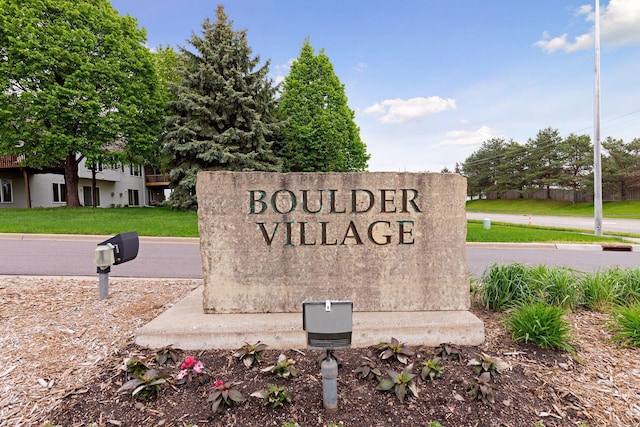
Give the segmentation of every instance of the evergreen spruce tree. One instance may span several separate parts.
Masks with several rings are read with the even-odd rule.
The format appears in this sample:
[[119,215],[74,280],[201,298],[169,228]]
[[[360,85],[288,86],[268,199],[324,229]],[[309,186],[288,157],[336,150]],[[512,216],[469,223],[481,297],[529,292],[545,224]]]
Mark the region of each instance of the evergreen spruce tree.
[[260,61],[258,56],[251,58],[251,51],[246,40],[246,31],[234,31],[222,6],[217,7],[217,20],[214,24],[207,18],[202,25],[202,36],[193,35],[189,42],[195,49],[195,53],[180,47],[182,63],[179,69],[180,83],[173,87],[174,98],[169,104],[165,142],[172,159],[170,165],[172,194],[168,204],[175,209],[195,209],[197,205],[195,192],[196,176],[199,171],[212,170],[245,171],[280,171],[280,161],[273,153],[271,146],[283,124],[276,120],[276,88],[268,77],[269,61],[256,69]]
[[348,106],[343,84],[339,80],[327,55],[321,50],[318,55],[314,55],[314,50],[309,41],[305,40],[298,59],[293,63],[289,74],[285,79],[278,109],[279,117],[287,121],[282,140],[278,144],[277,154],[283,159],[283,171],[306,172],[322,171],[341,172],[364,171],[367,167],[367,162],[370,157],[366,152],[366,146],[360,138],[359,130],[354,120],[355,114]]

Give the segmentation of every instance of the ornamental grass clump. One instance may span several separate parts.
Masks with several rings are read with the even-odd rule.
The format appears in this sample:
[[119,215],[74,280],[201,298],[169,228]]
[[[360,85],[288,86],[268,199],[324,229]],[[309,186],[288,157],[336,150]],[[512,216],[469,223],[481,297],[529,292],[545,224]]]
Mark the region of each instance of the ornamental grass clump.
[[567,309],[574,310],[579,304],[582,298],[579,286],[578,273],[566,267],[540,265],[529,269],[527,276],[527,280],[533,291],[534,297],[551,305],[559,306]]
[[640,268],[633,269],[620,269],[619,285],[620,291],[619,291],[617,303],[620,305],[625,305],[630,306],[640,302]]
[[521,304],[508,312],[504,320],[506,326],[509,333],[511,333],[513,341],[518,342],[533,343],[545,349],[561,349],[573,353],[575,350],[569,343],[571,329],[568,323],[564,318],[565,312],[563,308],[555,306],[550,306],[543,302]]
[[617,267],[613,269],[599,269],[593,274],[586,274],[582,275],[580,282],[583,298],[583,305],[592,310],[600,312],[608,312],[622,299],[620,295],[623,276],[622,270]]
[[523,264],[517,263],[502,264],[494,263],[486,268],[481,278],[481,285],[478,291],[480,302],[487,309],[498,311],[503,311],[520,303],[531,299],[533,292],[529,279],[529,267]]
[[623,306],[617,307],[614,311],[613,316],[609,324],[610,329],[614,332],[613,340],[620,343],[621,347],[640,347],[640,303],[636,303],[630,306]]

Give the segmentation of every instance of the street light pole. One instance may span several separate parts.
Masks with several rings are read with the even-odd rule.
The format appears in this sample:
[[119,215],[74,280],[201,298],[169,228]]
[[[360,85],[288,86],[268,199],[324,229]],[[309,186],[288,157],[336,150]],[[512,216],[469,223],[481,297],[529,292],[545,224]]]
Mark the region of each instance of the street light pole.
[[594,216],[595,236],[603,236],[602,223],[602,182],[601,159],[600,124],[600,23],[599,0],[595,0],[595,30],[594,34],[595,42],[595,88],[594,111]]

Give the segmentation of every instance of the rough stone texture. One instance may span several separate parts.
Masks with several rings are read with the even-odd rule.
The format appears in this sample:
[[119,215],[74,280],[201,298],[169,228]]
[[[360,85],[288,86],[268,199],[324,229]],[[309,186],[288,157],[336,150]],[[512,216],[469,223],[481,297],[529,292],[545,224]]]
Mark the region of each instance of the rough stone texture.
[[303,301],[350,300],[354,301],[354,311],[375,312],[468,310],[469,306],[469,282],[465,248],[466,230],[465,204],[466,196],[466,179],[456,174],[418,173],[319,173],[203,172],[198,175],[197,191],[199,207],[198,212],[204,280],[203,304],[205,313],[289,313],[301,311]]

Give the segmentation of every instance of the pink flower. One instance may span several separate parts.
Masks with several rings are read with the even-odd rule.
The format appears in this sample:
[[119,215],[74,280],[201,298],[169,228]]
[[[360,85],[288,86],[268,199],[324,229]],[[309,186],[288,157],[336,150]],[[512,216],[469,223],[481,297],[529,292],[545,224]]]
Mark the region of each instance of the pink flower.
[[185,360],[181,366],[181,369],[188,369],[192,367],[195,363],[196,361],[194,356],[188,356]]
[[214,386],[216,387],[214,388],[223,388],[224,386],[224,381],[220,380],[218,380],[219,381],[216,381]]
[[182,379],[188,375],[188,371],[186,369],[182,369],[177,375],[176,378],[177,380],[181,380]]
[[199,374],[203,372],[204,367],[202,362],[200,361],[198,361],[194,364],[193,369],[194,371]]

